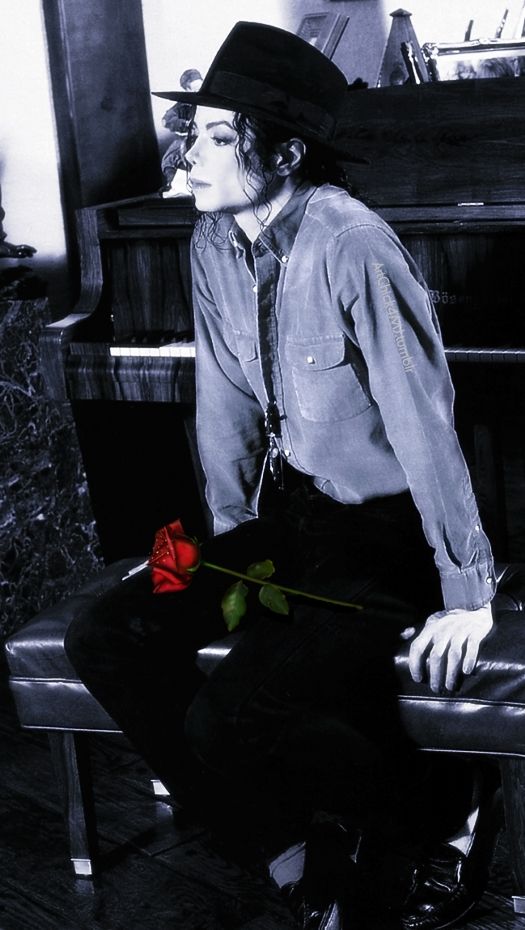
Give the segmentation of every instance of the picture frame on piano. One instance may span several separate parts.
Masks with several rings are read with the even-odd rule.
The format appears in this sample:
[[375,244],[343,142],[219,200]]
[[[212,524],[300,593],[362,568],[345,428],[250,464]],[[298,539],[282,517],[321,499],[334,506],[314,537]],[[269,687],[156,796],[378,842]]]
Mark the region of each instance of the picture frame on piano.
[[323,52],[328,58],[332,58],[348,23],[349,17],[342,14],[322,13],[313,13],[303,17],[296,34]]
[[516,77],[525,76],[525,39],[505,40],[495,39],[487,41],[478,39],[457,43],[436,43],[428,42],[422,45],[422,51],[431,79],[435,81],[443,81],[487,78]]

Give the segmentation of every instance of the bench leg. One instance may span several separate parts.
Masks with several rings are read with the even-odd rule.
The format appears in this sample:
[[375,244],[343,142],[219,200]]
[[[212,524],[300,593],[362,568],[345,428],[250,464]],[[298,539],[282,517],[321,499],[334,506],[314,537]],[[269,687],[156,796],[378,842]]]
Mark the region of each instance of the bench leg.
[[518,759],[506,758],[500,760],[506,828],[509,844],[511,861],[517,894],[513,896],[514,911],[519,914],[525,914],[525,759]]
[[97,854],[97,836],[88,747],[88,738],[86,734],[63,731],[55,731],[48,734],[56,773],[62,788],[65,821],[69,839],[70,856],[77,877],[92,878]]

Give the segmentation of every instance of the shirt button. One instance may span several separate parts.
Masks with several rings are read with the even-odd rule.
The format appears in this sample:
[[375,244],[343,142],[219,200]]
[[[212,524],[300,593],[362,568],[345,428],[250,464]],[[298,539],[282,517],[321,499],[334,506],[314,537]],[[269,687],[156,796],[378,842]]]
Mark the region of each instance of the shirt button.
[[288,262],[289,258],[287,255],[283,255],[281,259],[283,261],[281,262],[285,264]]
[[306,357],[306,360],[308,364],[315,364],[315,358],[312,356],[310,355]]
[[285,449],[284,452],[285,457],[287,457],[287,458],[291,456],[291,451],[289,449]]
[[476,532],[480,532],[481,526],[480,528],[480,524],[476,524],[474,528]]
[[487,577],[486,579],[486,583],[490,585],[491,585],[494,583],[494,579],[491,577]]
[[255,283],[252,288],[253,292],[256,293],[257,293],[257,286]]

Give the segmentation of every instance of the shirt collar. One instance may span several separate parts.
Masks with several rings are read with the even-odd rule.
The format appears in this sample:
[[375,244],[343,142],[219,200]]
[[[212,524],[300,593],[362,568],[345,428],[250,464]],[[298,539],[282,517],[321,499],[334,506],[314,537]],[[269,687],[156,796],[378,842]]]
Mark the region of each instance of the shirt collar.
[[[274,219],[259,235],[252,245],[252,250],[255,257],[266,249],[270,251],[281,264],[286,264],[290,255],[301,222],[303,218],[307,203],[316,188],[306,181],[298,187],[287,202]],[[244,253],[249,245],[247,238],[234,221],[229,231],[229,238],[236,249]]]

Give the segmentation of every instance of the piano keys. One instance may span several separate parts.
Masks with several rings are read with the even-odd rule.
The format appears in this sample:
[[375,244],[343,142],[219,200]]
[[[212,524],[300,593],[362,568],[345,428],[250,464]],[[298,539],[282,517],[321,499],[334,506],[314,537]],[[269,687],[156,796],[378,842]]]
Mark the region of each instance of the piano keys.
[[525,364],[525,348],[500,347],[496,348],[480,348],[460,346],[461,347],[446,347],[445,351],[447,359],[449,363],[460,362],[471,364],[486,364],[490,365],[497,364]]
[[146,358],[150,357],[163,358],[195,358],[195,343],[189,334],[177,334],[169,332],[160,334],[142,333],[130,334],[119,339],[117,344],[110,345],[109,350],[111,356],[122,358],[129,357]]

